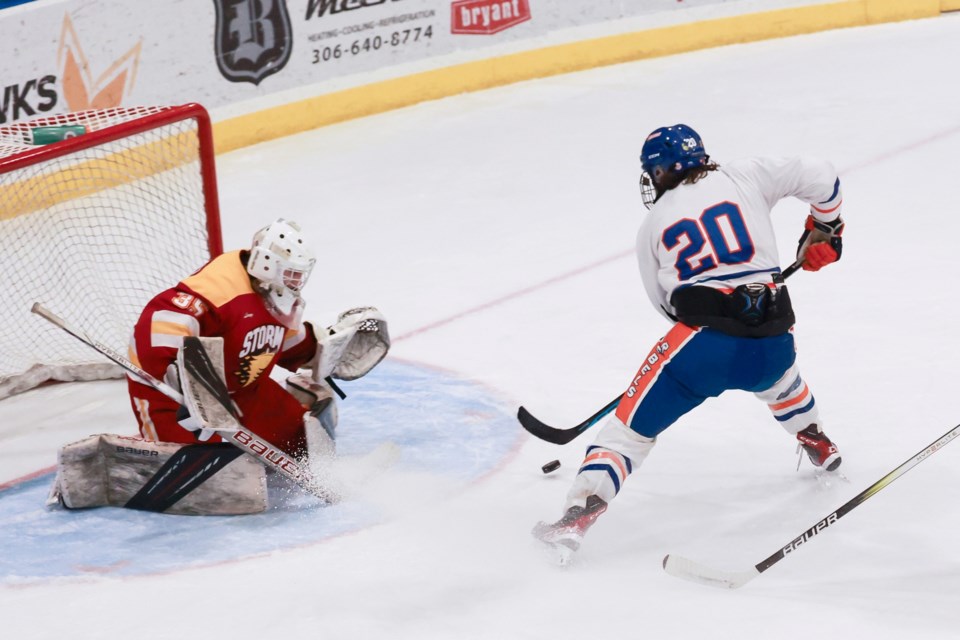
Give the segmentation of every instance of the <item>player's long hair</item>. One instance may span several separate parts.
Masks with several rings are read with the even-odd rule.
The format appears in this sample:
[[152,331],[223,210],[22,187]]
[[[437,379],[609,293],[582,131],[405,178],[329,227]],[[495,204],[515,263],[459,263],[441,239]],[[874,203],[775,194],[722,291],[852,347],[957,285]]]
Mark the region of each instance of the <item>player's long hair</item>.
[[716,162],[708,162],[707,164],[690,168],[679,172],[668,172],[661,177],[658,185],[660,193],[667,191],[676,187],[681,184],[693,184],[700,180],[710,172],[715,171],[720,167]]

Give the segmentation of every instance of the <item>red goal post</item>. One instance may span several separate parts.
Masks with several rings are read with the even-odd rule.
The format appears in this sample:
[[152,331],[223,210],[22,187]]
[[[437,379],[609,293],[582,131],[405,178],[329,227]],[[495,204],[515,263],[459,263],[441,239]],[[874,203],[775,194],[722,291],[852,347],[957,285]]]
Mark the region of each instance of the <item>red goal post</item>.
[[4,292],[0,309],[0,399],[50,380],[86,380],[122,376],[122,371],[106,359],[30,312],[33,303],[38,301],[118,351],[125,352],[135,321],[146,302],[222,252],[222,247],[211,122],[205,108],[196,104],[165,107],[127,107],[71,113],[0,126],[0,263]]

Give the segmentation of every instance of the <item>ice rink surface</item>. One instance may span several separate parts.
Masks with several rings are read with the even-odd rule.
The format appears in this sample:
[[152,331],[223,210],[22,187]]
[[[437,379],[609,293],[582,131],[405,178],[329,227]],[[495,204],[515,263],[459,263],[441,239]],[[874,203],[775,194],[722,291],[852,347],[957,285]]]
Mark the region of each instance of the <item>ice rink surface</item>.
[[[301,221],[322,256],[306,292],[308,317],[329,325],[343,308],[373,303],[391,320],[393,366],[411,362],[487,390],[507,415],[522,404],[548,423],[573,426],[620,393],[667,324],[646,301],[631,249],[643,213],[638,186],[640,145],[651,129],[681,121],[696,128],[717,162],[749,155],[815,154],[835,162],[843,181],[847,227],[843,261],[816,274],[800,273],[791,280],[801,369],[843,454],[845,479],[819,480],[806,460],[797,471],[795,444],[751,395],[732,393],[705,404],[672,426],[588,536],[576,565],[560,571],[535,548],[528,531],[539,519],[555,520],[591,433],[562,448],[519,435],[487,473],[454,482],[443,472],[398,465],[364,487],[362,499],[382,508],[379,523],[317,542],[221,563],[138,576],[108,575],[31,580],[0,575],[0,616],[3,638],[152,638],[562,639],[598,636],[656,638],[956,638],[960,633],[960,549],[960,444],[945,448],[740,591],[723,591],[677,580],[660,570],[662,556],[675,552],[724,569],[748,569],[960,422],[955,262],[960,225],[955,160],[960,131],[955,61],[960,59],[960,16],[837,31],[632,63],[463,95],[248,148],[218,159],[226,247],[244,247],[255,229],[280,215]],[[59,445],[92,432],[130,433],[132,422],[122,383],[104,382],[41,389],[0,403],[0,484],[51,466]],[[783,264],[791,263],[806,206],[790,200],[774,211]],[[393,410],[377,414],[377,395],[362,396],[365,429],[404,433]],[[391,390],[424,408],[450,388]],[[444,451],[451,464],[474,464],[476,440]],[[202,526],[174,552],[186,559],[209,544]],[[135,538],[147,555],[163,542],[163,528]],[[445,417],[424,409],[418,416],[443,430]],[[564,465],[546,477],[539,466],[557,457]],[[59,555],[55,536],[41,552]],[[401,414],[416,430],[418,411]],[[19,488],[0,490],[0,505]],[[520,428],[497,418],[501,430]]]

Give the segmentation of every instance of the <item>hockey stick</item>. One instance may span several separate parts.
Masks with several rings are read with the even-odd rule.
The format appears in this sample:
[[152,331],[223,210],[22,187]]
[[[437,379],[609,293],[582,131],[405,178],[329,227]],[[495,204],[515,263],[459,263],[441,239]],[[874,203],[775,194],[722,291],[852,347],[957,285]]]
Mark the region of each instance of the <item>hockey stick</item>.
[[78,328],[70,325],[63,319],[44,307],[41,303],[37,302],[32,305],[31,312],[43,318],[100,353],[141,380],[145,384],[149,385],[180,404],[184,402],[182,394],[162,381],[158,380],[140,368],[109,346],[93,338]]
[[538,438],[554,444],[563,445],[568,443],[598,422],[618,406],[622,395],[618,395],[617,397],[587,419],[575,426],[567,429],[560,429],[547,425],[535,417],[523,406],[519,408],[517,417],[522,426],[530,433]]
[[290,455],[261,437],[245,429],[238,420],[239,412],[200,338],[193,336],[184,336],[181,350],[187,375],[195,381],[228,413],[235,428],[227,431],[216,430],[220,436],[259,460],[263,464],[278,471],[305,491],[330,503],[339,502],[339,496],[324,488],[308,469],[293,459]]
[[670,554],[666,555],[663,560],[663,566],[666,572],[673,576],[716,587],[734,589],[742,586],[811,540],[824,530],[918,464],[960,435],[959,424],[930,445],[883,477],[833,512],[825,517],[770,556],[750,569],[739,571],[722,571],[695,562],[686,558]]
[[[277,447],[246,429],[235,419],[229,424],[209,425],[223,440],[232,444],[255,458],[267,467],[274,469],[309,493],[331,503],[339,500],[336,496],[324,490],[310,472]],[[138,367],[109,346],[93,338],[83,331],[71,325],[39,303],[35,303],[30,310],[102,354],[146,384],[154,388],[181,405],[185,402],[183,395],[177,390]],[[214,375],[214,381],[203,374],[205,363],[201,362],[193,367],[200,375],[198,382],[208,390],[213,387],[219,391],[218,383],[223,387],[223,382]],[[222,395],[212,394],[230,414],[236,417],[236,410],[224,386]],[[207,355],[204,350],[201,359]]]
[[[521,406],[516,417],[525,430],[540,439],[554,444],[563,445],[568,443],[598,422],[617,407],[623,394],[616,397],[601,409],[582,422],[570,428],[557,428],[544,423],[532,415],[525,407]],[[788,278],[801,268],[803,262],[798,260],[782,271],[780,275],[783,279]]]

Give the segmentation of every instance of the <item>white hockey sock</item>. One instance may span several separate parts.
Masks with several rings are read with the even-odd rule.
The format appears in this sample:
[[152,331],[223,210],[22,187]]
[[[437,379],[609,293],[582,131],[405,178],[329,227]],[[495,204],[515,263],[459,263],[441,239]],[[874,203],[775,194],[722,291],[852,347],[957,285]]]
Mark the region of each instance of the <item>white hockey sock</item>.
[[601,429],[594,442],[587,450],[584,460],[572,486],[568,492],[564,509],[566,510],[574,506],[584,507],[588,496],[596,495],[608,503],[616,496],[629,474],[642,463],[657,440],[644,437],[630,429],[615,417],[611,417]]

